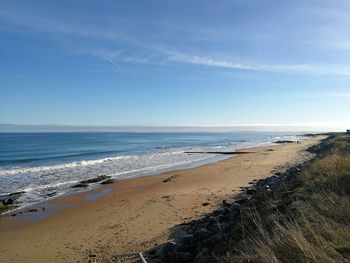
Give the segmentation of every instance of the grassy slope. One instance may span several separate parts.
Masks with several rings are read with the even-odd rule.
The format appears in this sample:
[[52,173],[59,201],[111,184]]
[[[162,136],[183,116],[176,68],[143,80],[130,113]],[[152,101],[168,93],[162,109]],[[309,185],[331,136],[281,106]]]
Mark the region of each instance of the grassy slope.
[[256,207],[241,210],[242,222],[233,229],[228,246],[226,255],[219,259],[223,262],[323,262],[350,262],[350,135],[341,134],[330,141],[331,146],[325,155],[307,166],[293,182],[287,185],[272,198],[262,199]]

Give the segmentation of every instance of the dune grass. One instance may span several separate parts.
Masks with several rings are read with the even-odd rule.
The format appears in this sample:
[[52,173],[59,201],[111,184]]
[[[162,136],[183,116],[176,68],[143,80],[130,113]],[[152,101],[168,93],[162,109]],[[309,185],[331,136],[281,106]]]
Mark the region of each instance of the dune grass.
[[330,142],[332,146],[325,156],[308,165],[294,181],[286,186],[273,197],[261,201],[254,207],[244,208],[241,212],[242,217],[241,223],[234,228],[231,234],[227,253],[220,258],[220,262],[243,262],[258,263],[285,262],[350,262],[350,135],[338,135]]

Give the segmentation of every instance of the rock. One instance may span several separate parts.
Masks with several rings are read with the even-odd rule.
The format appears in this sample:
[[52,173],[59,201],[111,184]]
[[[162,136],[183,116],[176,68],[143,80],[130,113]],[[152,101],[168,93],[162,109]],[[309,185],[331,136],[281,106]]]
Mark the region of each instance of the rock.
[[167,242],[164,246],[162,250],[162,254],[164,255],[173,254],[176,252],[176,244],[173,242]]
[[277,144],[293,143],[294,143],[294,141],[286,140],[281,140],[279,141],[274,142]]
[[228,222],[229,220],[229,215],[222,215],[224,214],[218,216],[219,220],[219,222]]
[[224,234],[221,232],[219,232],[214,235],[198,243],[198,247],[202,249],[207,248],[213,247],[220,242],[222,242],[224,238]]
[[205,202],[201,204],[203,205],[201,206],[207,206],[211,204],[209,202]]
[[111,178],[111,176],[101,175],[103,176],[98,176],[98,177],[82,181],[80,182],[83,183],[89,184],[93,183],[97,183],[102,181],[107,180]]
[[13,198],[17,199],[19,197],[24,193],[26,192],[22,191],[19,191],[21,192],[17,192],[11,193],[7,195],[0,196],[0,200],[4,200],[10,198],[10,197]]
[[219,225],[219,227],[221,230],[221,232],[226,233],[228,233],[230,231],[231,227],[232,226],[228,223],[223,223]]
[[194,263],[209,263],[210,261],[210,259],[208,255],[205,255],[200,252],[201,253],[198,253],[192,261]]
[[212,212],[213,217],[214,216],[217,216],[221,214],[223,214],[225,208],[220,207],[220,208],[217,209]]
[[163,180],[162,182],[165,183],[169,182],[175,179],[177,177],[174,175],[171,176]]
[[88,187],[88,184],[86,183],[79,183],[75,185],[70,188],[83,188]]
[[193,257],[194,257],[191,253],[187,252],[176,252],[178,253],[170,254],[163,255],[162,260],[161,262],[172,263],[185,263],[190,262]]
[[194,242],[194,235],[190,234],[188,235],[186,235],[182,237],[180,243],[186,246],[193,246]]
[[102,182],[103,181],[111,180],[111,176],[101,175],[103,176],[98,176],[98,177],[86,180],[84,180],[73,186],[70,188],[77,188],[88,187],[89,184]]
[[255,189],[249,188],[251,189],[247,189],[246,194],[251,195],[252,195],[257,191]]
[[175,254],[175,258],[173,259],[176,259],[172,262],[180,263],[184,263],[188,262],[194,257],[191,253],[187,252],[179,252]]
[[205,226],[207,229],[214,224],[215,224],[219,221],[218,220],[216,217],[212,216],[210,216],[207,221],[206,226]]
[[106,180],[101,182],[100,184],[103,185],[110,184],[114,183],[114,180],[112,179],[108,179]]
[[51,197],[55,195],[56,195],[57,192],[52,192],[47,194],[46,193],[46,197]]
[[172,201],[174,199],[174,195],[165,195],[161,197],[163,199],[167,201]]
[[210,234],[207,228],[202,228],[200,229],[195,232],[194,231],[194,236],[195,242],[198,242],[203,240],[209,237],[210,235]]
[[2,203],[7,206],[16,204],[19,202],[14,198],[9,198]]
[[17,198],[18,199],[24,192],[23,191],[19,192],[15,192],[7,195],[0,196],[0,205],[3,211],[10,209],[8,206],[13,206],[17,204],[18,202]]
[[237,202],[237,203],[241,205],[246,203],[251,199],[247,197],[242,197],[244,198],[241,198],[235,201]]
[[225,207],[222,214],[225,215],[229,215],[231,213],[231,209],[227,207]]
[[205,248],[201,250],[195,257],[192,262],[195,263],[206,263],[210,262],[209,256],[209,252],[208,248]]
[[224,207],[228,207],[232,204],[229,203],[225,200],[224,199],[222,203]]
[[240,206],[241,205],[237,204],[233,206],[232,206],[230,215],[229,216],[229,221],[231,222],[235,222],[238,217],[239,217],[240,213]]

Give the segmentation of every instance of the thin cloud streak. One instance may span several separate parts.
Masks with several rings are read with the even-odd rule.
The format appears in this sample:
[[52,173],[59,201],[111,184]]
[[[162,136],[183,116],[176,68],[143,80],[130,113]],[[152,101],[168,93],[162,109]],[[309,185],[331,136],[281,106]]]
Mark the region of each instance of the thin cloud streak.
[[209,56],[203,56],[192,54],[188,54],[173,50],[169,48],[164,48],[160,46],[143,43],[129,36],[124,37],[123,33],[93,27],[60,21],[27,12],[24,14],[2,9],[0,12],[0,18],[8,24],[33,29],[33,30],[57,33],[82,37],[94,38],[103,40],[112,41],[112,43],[126,45],[130,52],[97,50],[88,52],[92,55],[99,57],[115,66],[120,67],[119,63],[144,64],[165,64],[174,62],[179,63],[216,68],[223,68],[250,71],[259,71],[280,73],[310,75],[350,75],[350,64],[268,64],[259,62],[253,63],[247,63],[243,61],[236,62],[234,61],[217,59]]
[[287,64],[283,65],[265,64],[254,64],[236,63],[225,60],[219,60],[207,57],[194,55],[190,55],[161,48],[149,48],[153,53],[156,49],[159,53],[146,57],[146,53],[143,57],[141,56],[123,55],[122,53],[118,53],[105,51],[101,53],[92,52],[92,54],[101,56],[105,61],[108,57],[108,61],[116,63],[119,61],[124,63],[145,64],[149,63],[166,65],[165,61],[196,65],[217,68],[224,68],[241,70],[252,71],[257,71],[272,72],[294,74],[321,75],[342,75],[346,76],[350,75],[350,65],[344,64],[319,64],[321,65],[313,64]]

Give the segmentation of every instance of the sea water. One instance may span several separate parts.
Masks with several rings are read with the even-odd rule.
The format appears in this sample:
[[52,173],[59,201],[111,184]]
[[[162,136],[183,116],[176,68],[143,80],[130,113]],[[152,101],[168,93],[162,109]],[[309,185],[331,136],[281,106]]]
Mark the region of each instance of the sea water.
[[[25,192],[19,199],[22,205],[26,205],[36,203],[52,197],[81,190],[71,187],[81,181],[103,175],[110,176],[115,179],[121,179],[155,174],[166,171],[197,166],[206,163],[217,161],[229,157],[225,155],[216,155],[204,153],[208,151],[230,152],[240,148],[268,145],[278,140],[298,140],[301,135],[296,133],[239,132],[223,133],[133,133],[76,132],[72,133],[0,133],[0,196],[16,192]],[[185,153],[190,151],[202,153]]]

